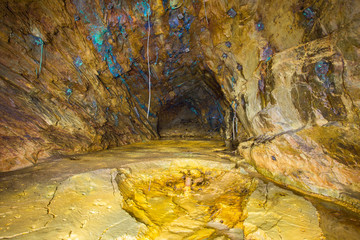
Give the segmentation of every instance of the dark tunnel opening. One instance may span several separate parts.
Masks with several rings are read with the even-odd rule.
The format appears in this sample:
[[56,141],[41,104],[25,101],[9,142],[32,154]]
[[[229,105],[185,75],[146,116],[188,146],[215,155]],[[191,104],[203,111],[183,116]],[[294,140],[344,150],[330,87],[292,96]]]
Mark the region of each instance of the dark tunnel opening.
[[188,138],[213,138],[217,139],[224,138],[225,122],[225,113],[224,109],[225,105],[224,97],[220,87],[213,74],[209,71],[202,71],[199,69],[193,71],[184,70],[171,78],[171,83],[173,87],[170,93],[170,97],[161,107],[158,113],[158,122],[157,127],[160,138],[171,138],[175,137]]

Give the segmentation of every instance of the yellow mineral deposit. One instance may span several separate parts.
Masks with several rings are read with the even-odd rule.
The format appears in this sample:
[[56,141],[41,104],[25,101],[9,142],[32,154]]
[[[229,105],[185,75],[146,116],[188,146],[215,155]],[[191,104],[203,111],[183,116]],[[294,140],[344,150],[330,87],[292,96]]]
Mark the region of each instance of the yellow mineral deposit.
[[360,0],[35,0],[0,0],[0,239],[25,240],[119,240],[123,239],[196,240],[360,240]]
[[65,158],[52,162],[45,162],[38,165],[35,170],[29,169],[22,170],[21,174],[10,174],[2,176],[0,200],[1,204],[0,233],[1,239],[152,239],[323,239],[355,239],[359,231],[360,220],[357,215],[337,205],[309,196],[305,196],[277,186],[263,178],[246,162],[226,151],[224,143],[219,141],[162,140],[130,145],[96,153],[75,156],[76,160]]

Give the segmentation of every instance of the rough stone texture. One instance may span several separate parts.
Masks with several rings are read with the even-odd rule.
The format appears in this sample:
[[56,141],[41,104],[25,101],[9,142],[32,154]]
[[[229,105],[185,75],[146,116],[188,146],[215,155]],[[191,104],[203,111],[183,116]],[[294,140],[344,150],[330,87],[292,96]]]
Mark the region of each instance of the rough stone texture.
[[[157,137],[157,114],[169,106],[180,102],[196,113],[202,123],[211,125],[219,131],[222,120],[221,92],[216,82],[211,74],[203,72],[204,66],[199,63],[202,59],[199,48],[196,44],[190,47],[191,33],[190,28],[194,19],[193,8],[188,12],[177,9],[165,12],[169,7],[169,3],[158,1],[152,2],[151,11],[146,1],[122,1],[115,3],[108,1],[69,0],[65,1],[27,1],[1,1],[1,33],[0,52],[2,56],[0,69],[1,83],[1,161],[0,168],[2,172],[31,165],[41,159],[56,155],[92,151]],[[152,95],[149,119],[146,118],[148,95],[147,52],[148,17],[151,12],[151,37],[149,53],[152,76]],[[200,104],[190,90],[201,82],[205,82],[207,87],[201,87],[199,91],[210,91],[211,100],[204,105]],[[189,48],[198,55],[188,54]],[[183,11],[183,18],[179,21],[178,16]]]
[[[15,194],[1,195],[2,206],[1,229],[0,239],[110,239],[125,239],[126,236],[130,237],[141,236],[141,232],[145,232],[147,228],[144,224],[138,222],[125,211],[121,208],[122,198],[116,185],[115,177],[117,172],[116,169],[105,169],[76,175],[56,185],[47,185],[43,183],[37,184],[25,189],[21,194]],[[5,197],[9,199],[4,203]]]
[[[236,112],[241,125],[237,140],[251,140],[241,144],[238,149],[241,155],[254,165],[258,171],[271,178],[296,188],[333,197],[348,203],[355,209],[359,209],[359,152],[360,139],[359,120],[359,70],[355,65],[359,62],[360,28],[360,2],[335,1],[250,1],[210,1],[206,3],[209,25],[200,36],[200,40],[206,63],[216,74],[216,79],[223,88],[225,97]],[[229,17],[225,14],[230,7],[238,13],[235,17]],[[226,45],[227,41],[233,43],[229,49]]]
[[270,183],[265,184],[260,180],[262,176],[243,160],[236,165],[228,160],[235,157],[224,151],[226,145],[219,141],[208,141],[162,140],[132,144],[109,150],[63,158],[53,161],[47,161],[30,168],[0,174],[0,239],[124,239],[152,239],[160,233],[151,230],[161,230],[162,239],[196,239],[239,240],[244,239],[244,231],[249,236],[254,232],[266,234],[274,239],[278,236],[288,236],[289,232],[295,232],[300,239],[309,239],[309,233],[319,237],[319,226],[327,239],[360,239],[360,216],[330,202],[291,192]]
[[312,239],[314,240],[325,239],[319,224],[318,213],[311,203],[300,197],[295,195],[291,192],[275,186],[272,183],[266,184],[260,181],[256,190],[252,193],[244,210],[246,217],[244,224],[245,239],[257,240],[268,239],[296,239]]
[[[46,158],[55,154],[65,154],[104,149],[110,146],[115,146],[157,136],[144,118],[144,113],[126,88],[120,81],[113,78],[109,70],[95,50],[90,41],[86,40],[86,31],[83,26],[74,20],[76,9],[69,1],[1,1],[1,40],[0,51],[2,56],[1,60],[1,146],[1,171],[13,170],[36,163],[38,159]],[[41,46],[35,41],[39,39],[43,42],[42,71],[36,75],[35,70],[39,68],[39,60],[41,56]]]
[[[267,12],[262,12],[264,30],[257,33],[266,39],[266,43],[259,51],[261,60],[244,83],[244,89],[239,88],[240,92],[234,95],[235,99],[244,93],[246,117],[249,121],[249,128],[255,137],[255,141],[241,144],[238,151],[255,165],[258,171],[269,177],[294,187],[336,198],[350,203],[355,209],[359,209],[359,147],[360,143],[359,120],[359,108],[357,95],[359,78],[359,70],[350,66],[359,61],[358,47],[360,42],[359,33],[359,2],[348,4],[341,1],[322,2],[299,4],[282,4],[280,9],[272,13],[271,9],[278,5],[276,1],[266,4]],[[266,49],[270,45],[273,55],[265,60]],[[293,22],[287,21],[278,16],[292,15]],[[310,7],[314,15],[310,20],[307,16]],[[352,49],[351,54],[348,49]]]
[[124,171],[120,171],[117,179],[119,188],[124,200],[123,208],[148,226],[149,230],[145,235],[151,239],[201,239],[232,235],[238,237],[233,239],[239,239],[243,234],[240,228],[242,205],[247,196],[253,189],[251,177],[242,174],[237,170],[232,169],[234,164],[198,160],[196,161],[184,159],[180,161],[162,161],[131,164],[123,167],[129,167]]
[[[295,188],[329,196],[348,203],[355,209],[359,209],[359,154],[360,132],[359,127],[360,87],[359,83],[360,33],[360,2],[340,0],[300,1],[263,0],[162,1],[120,1],[97,0],[27,1],[1,1],[1,10],[0,72],[1,80],[1,172],[30,165],[40,159],[55,155],[96,150],[140,140],[157,137],[158,113],[175,119],[180,111],[171,111],[172,107],[194,111],[199,123],[218,129],[226,140],[245,141],[237,150],[262,173],[267,176]],[[149,55],[152,85],[150,116],[147,120],[148,83],[147,46],[149,24],[151,28],[149,42]],[[205,105],[191,89],[198,86],[209,93],[209,101]]]

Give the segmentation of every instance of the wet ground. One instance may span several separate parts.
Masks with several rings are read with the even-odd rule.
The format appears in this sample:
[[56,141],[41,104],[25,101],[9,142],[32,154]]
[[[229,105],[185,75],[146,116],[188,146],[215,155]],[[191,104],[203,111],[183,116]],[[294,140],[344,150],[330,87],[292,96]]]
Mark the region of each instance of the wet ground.
[[0,239],[360,239],[360,220],[359,216],[334,203],[293,192],[267,181],[256,173],[253,168],[226,150],[224,145],[221,141],[171,140],[163,140],[134,144],[99,152],[62,158],[39,164],[33,167],[0,175]]

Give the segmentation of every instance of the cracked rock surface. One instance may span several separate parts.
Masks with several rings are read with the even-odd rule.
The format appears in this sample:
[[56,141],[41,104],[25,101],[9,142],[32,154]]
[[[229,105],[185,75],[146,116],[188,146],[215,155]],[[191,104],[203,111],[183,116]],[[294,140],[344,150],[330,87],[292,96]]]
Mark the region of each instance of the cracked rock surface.
[[[168,140],[129,145],[112,150],[60,159],[40,166],[0,175],[0,239],[22,239],[26,240],[39,239],[119,239],[215,239],[219,240],[258,239],[357,239],[360,235],[360,225],[359,216],[335,204],[308,196],[299,194],[277,186],[263,178],[245,161],[234,163],[238,158],[225,151],[224,143],[213,141],[178,141]],[[51,170],[50,165],[59,169]]]
[[315,208],[310,202],[299,196],[297,196],[291,192],[280,188],[271,183],[265,184],[260,181],[256,190],[251,195],[245,209],[245,215],[247,216],[244,222],[244,232],[248,239],[310,239],[316,240],[320,239],[324,239],[322,231],[319,225],[318,214]]
[[[56,186],[48,186],[43,183],[33,187],[35,189],[26,189],[23,196],[13,196],[21,199],[16,202],[6,202],[14,205],[10,209],[4,212],[1,219],[1,234],[0,239],[110,239],[114,239],[121,236],[130,235],[135,236],[144,229],[146,229],[145,225],[138,222],[122,209],[121,203],[122,199],[117,187],[113,186],[113,179],[116,174],[116,169],[102,169],[91,172],[75,175],[65,180]],[[7,204],[3,204],[1,208],[4,209]]]

